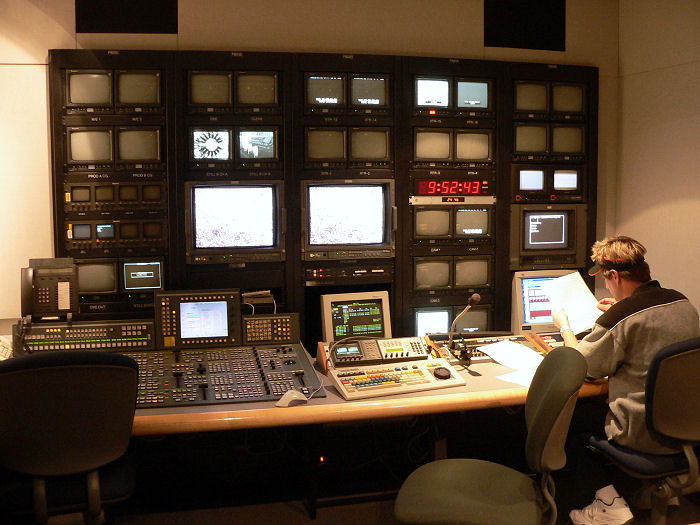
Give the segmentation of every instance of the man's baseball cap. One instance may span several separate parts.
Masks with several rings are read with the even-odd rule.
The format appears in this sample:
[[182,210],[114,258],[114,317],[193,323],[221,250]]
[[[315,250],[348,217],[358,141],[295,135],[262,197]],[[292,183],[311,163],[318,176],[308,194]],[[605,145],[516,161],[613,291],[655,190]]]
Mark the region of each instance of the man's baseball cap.
[[587,271],[589,276],[595,276],[603,270],[610,270],[614,269],[618,271],[627,271],[644,261],[644,257],[642,257],[638,260],[626,261],[620,258],[612,259],[604,257],[602,263],[597,263]]

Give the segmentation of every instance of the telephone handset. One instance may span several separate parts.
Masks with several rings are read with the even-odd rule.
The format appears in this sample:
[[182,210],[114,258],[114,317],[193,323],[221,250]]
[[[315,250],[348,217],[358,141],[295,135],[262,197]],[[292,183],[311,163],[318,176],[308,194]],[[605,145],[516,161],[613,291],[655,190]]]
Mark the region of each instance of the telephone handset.
[[21,269],[21,306],[22,316],[38,319],[46,317],[62,317],[70,320],[78,311],[78,278],[77,269],[72,258],[57,258],[53,259],[29,259],[29,267]]

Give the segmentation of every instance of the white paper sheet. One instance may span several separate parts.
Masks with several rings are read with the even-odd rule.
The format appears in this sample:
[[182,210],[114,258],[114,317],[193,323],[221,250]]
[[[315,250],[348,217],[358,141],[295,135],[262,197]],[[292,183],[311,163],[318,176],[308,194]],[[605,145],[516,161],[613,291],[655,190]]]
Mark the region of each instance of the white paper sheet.
[[497,376],[498,379],[527,387],[529,387],[531,383],[535,373],[536,369],[529,368],[527,369],[523,369]]
[[498,342],[478,347],[478,349],[502,365],[518,370],[532,368],[536,368],[544,357],[527,346],[508,340],[503,340]]
[[576,335],[591,328],[596,320],[602,313],[597,307],[598,301],[584,282],[579,272],[574,272],[570,274],[543,282],[541,286],[544,292],[548,297],[553,308],[558,307],[563,309],[567,314],[571,328]]

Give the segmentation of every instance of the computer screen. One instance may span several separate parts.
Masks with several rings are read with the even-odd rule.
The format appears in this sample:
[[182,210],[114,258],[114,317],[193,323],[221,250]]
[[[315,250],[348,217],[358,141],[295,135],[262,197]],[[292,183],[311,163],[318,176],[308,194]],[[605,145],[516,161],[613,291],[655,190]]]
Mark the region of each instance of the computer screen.
[[554,84],[552,88],[552,108],[554,112],[573,113],[580,113],[584,112],[584,86],[579,85]]
[[[455,323],[454,332],[463,334],[475,332],[483,332],[489,330],[490,307],[486,305],[473,306],[470,310],[469,310]],[[463,309],[463,307],[459,307],[455,309],[455,318]]]
[[322,335],[324,341],[337,341],[346,337],[356,336],[379,337],[391,337],[391,321],[388,292],[384,291],[376,291],[374,292],[361,292],[321,295]]
[[114,186],[95,186],[95,202],[109,202],[114,201]]
[[193,301],[191,302],[181,302],[179,311],[180,329],[180,338],[184,340],[189,339],[216,338],[228,337],[228,306],[226,301]]
[[118,289],[117,281],[116,260],[96,259],[91,260],[75,260],[78,274],[78,289],[80,294],[109,294],[116,293]]
[[485,257],[455,257],[454,266],[454,287],[479,288],[489,286],[491,279],[491,262],[489,258]]
[[115,239],[116,233],[116,228],[114,223],[98,223],[95,225],[96,235],[96,239],[103,240]]
[[190,73],[190,103],[196,105],[230,105],[232,101],[232,74],[226,71],[218,72],[196,72],[194,71]]
[[144,239],[162,239],[164,233],[163,222],[152,222],[148,221],[143,223],[143,235]]
[[548,250],[552,249],[565,248],[569,246],[568,237],[568,227],[569,213],[565,210],[543,210],[541,211],[526,211],[524,214],[524,248],[527,250]]
[[577,170],[555,169],[553,173],[553,189],[556,191],[573,191],[578,189],[579,185],[579,173]]
[[141,72],[137,71],[123,71],[117,73],[117,78],[116,82],[117,88],[116,100],[118,105],[160,105],[160,73],[156,71],[145,71]]
[[239,71],[235,73],[236,81],[236,100],[237,104],[253,106],[260,105],[275,105],[278,103],[277,86],[277,74],[273,72],[245,72]]
[[90,224],[73,224],[71,231],[72,239],[77,240],[87,240],[92,239],[92,229]]
[[511,330],[517,334],[531,332],[540,332],[557,331],[552,319],[552,309],[549,299],[542,289],[542,284],[556,278],[575,272],[575,270],[561,270],[553,269],[547,270],[516,271],[513,276],[512,287]]
[[440,129],[433,130],[425,128],[415,130],[415,141],[414,160],[419,161],[450,161],[452,157],[452,131],[447,129],[439,130]]
[[438,307],[414,308],[414,315],[415,336],[422,337],[428,334],[447,334],[450,328],[452,313],[452,307]]
[[139,236],[139,224],[131,222],[121,222],[119,226],[119,233],[120,239],[137,239]]
[[458,238],[465,238],[486,237],[491,235],[491,208],[480,206],[456,206],[454,211],[455,215],[455,236]]
[[519,183],[518,187],[520,191],[543,191],[545,186],[545,181],[544,170],[540,169],[519,169]]
[[121,161],[160,161],[160,131],[157,127],[147,129],[117,129],[117,159]]
[[91,202],[91,191],[89,186],[73,186],[70,191],[71,195],[71,202]]

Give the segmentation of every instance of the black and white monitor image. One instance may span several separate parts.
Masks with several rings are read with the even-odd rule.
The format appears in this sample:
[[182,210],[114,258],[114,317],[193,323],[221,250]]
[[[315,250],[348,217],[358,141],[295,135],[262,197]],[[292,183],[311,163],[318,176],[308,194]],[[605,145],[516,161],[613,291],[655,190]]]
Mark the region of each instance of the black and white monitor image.
[[232,159],[232,142],[231,138],[232,133],[231,129],[226,128],[210,129],[195,129],[191,129],[192,159],[197,160],[227,161]]
[[490,219],[491,214],[489,208],[476,206],[457,206],[455,209],[455,236],[458,238],[481,237],[491,235],[490,226],[491,222]]
[[78,289],[80,294],[112,294],[117,292],[118,288],[117,284],[116,261],[112,260],[95,259],[93,260],[75,260],[78,274]]
[[584,152],[584,131],[582,126],[554,126],[552,129],[552,153],[567,153],[572,154]]
[[490,134],[486,132],[477,132],[458,131],[455,135],[455,159],[458,161],[485,161],[491,158]]
[[148,184],[142,186],[142,199],[145,201],[160,201],[162,197],[163,193],[163,186],[155,184],[152,185]]
[[120,239],[124,240],[137,239],[139,236],[139,227],[138,223],[132,222],[121,222],[119,225],[119,233]]
[[119,199],[121,201],[134,201],[138,200],[138,187],[135,185],[128,184],[126,185],[120,185],[118,193]]
[[190,77],[190,103],[198,105],[230,105],[232,97],[232,74],[229,72],[191,72]]
[[[483,332],[489,330],[489,323],[490,311],[489,306],[485,305],[473,306],[470,310],[469,310],[459,319],[457,321],[454,328],[454,332],[458,334],[466,334],[476,332]],[[459,307],[455,309],[455,318],[463,309],[463,307]]]
[[181,302],[179,314],[180,326],[180,338],[184,340],[188,339],[217,338],[228,337],[228,310],[226,301],[203,301],[201,302]]
[[276,227],[275,223],[276,201],[275,191],[273,185],[242,185],[193,186],[192,191],[192,204],[194,243],[194,249],[215,248],[271,247],[275,245],[275,237]]
[[546,125],[516,125],[515,130],[515,153],[546,153],[548,144],[547,135],[548,130]]
[[524,226],[525,230],[524,243],[525,250],[541,250],[562,249],[568,247],[568,224],[569,216],[568,212],[564,210],[558,211],[528,211],[524,213]]
[[236,103],[246,105],[276,105],[278,100],[277,93],[277,74],[265,72],[236,72]]
[[350,159],[357,161],[386,161],[390,160],[390,138],[388,129],[356,128],[350,128]]
[[163,222],[153,222],[149,221],[143,223],[143,235],[144,239],[151,239],[153,240],[158,239],[162,239],[164,233]]
[[92,239],[92,229],[90,224],[73,224],[71,229],[69,231],[69,236],[74,240],[88,240]]
[[306,104],[313,106],[324,105],[337,106],[341,106],[345,104],[345,76],[341,74],[309,74],[306,78]]
[[479,288],[489,286],[490,282],[490,259],[482,257],[455,257],[454,266],[454,287]]
[[140,292],[158,290],[163,289],[162,274],[162,261],[157,259],[155,260],[125,260],[120,262],[122,270],[122,287],[125,292]]
[[374,337],[391,337],[391,321],[388,292],[384,291],[376,291],[374,292],[359,292],[321,295],[322,335],[324,341],[337,341],[347,337],[357,336]]
[[519,185],[518,187],[520,191],[543,191],[545,183],[544,169],[519,169]]
[[108,162],[112,160],[112,134],[111,130],[99,129],[94,130],[79,128],[68,130],[68,157],[71,162]]
[[352,75],[350,81],[350,101],[353,106],[368,107],[380,107],[388,105],[387,96],[387,78],[380,76],[358,75]]
[[573,85],[555,84],[552,88],[552,108],[554,112],[575,113],[580,113],[584,112],[584,87],[580,85]]
[[543,83],[537,83],[521,82],[516,84],[515,95],[515,109],[518,111],[546,111],[548,107],[547,98],[548,96],[547,85]]
[[445,206],[440,207],[414,207],[414,238],[445,238],[450,236],[452,232],[451,226],[452,220],[452,214],[451,207]]
[[549,332],[558,330],[552,319],[552,308],[549,299],[542,289],[543,283],[574,272],[576,270],[565,270],[554,269],[550,270],[539,270],[517,271],[513,273],[512,290],[511,329],[516,334],[532,332]]
[[453,260],[451,257],[416,257],[414,260],[414,290],[428,290],[447,289],[451,287],[452,277],[451,279]]
[[112,202],[114,199],[114,186],[95,186],[95,202]]
[[446,78],[422,78],[418,77],[415,82],[416,97],[415,101],[417,107],[427,107],[448,108],[450,104],[450,79]]
[[160,105],[160,72],[143,72],[131,71],[117,73],[117,103],[123,105]]
[[457,80],[457,107],[461,109],[485,109],[489,108],[489,84],[485,81],[479,81]]
[[428,334],[447,334],[450,328],[452,312],[452,307],[438,307],[414,308],[414,314],[415,336],[422,337]]
[[122,129],[117,130],[117,142],[118,160],[123,161],[156,161],[160,160],[160,130],[156,128],[151,129],[136,129],[134,130]]
[[578,189],[579,185],[579,172],[575,170],[555,169],[553,173],[553,189],[556,191],[573,191]]
[[112,101],[112,76],[107,72],[86,72],[68,72],[68,91],[67,95],[69,104],[76,105],[110,105]]
[[71,197],[71,202],[90,202],[91,198],[91,191],[89,186],[73,186],[70,191]]
[[345,129],[328,128],[307,128],[306,133],[306,160],[319,162],[344,160],[346,157],[346,133]]
[[261,129],[255,130],[245,129],[241,129],[238,133],[239,155],[240,159],[277,159],[277,142],[276,140],[277,134],[276,130],[270,129]]
[[452,154],[452,134],[450,130],[432,130],[424,128],[416,130],[415,135],[415,147],[414,160],[419,161],[447,161],[451,160]]

